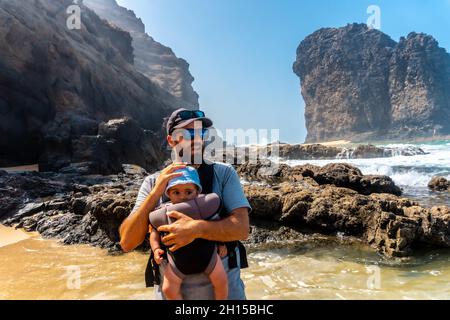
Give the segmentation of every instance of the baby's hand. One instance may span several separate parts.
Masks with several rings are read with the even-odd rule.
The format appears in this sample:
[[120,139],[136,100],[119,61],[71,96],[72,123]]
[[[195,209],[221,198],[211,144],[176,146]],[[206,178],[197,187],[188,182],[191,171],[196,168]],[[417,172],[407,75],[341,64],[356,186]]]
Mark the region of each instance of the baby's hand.
[[159,265],[163,260],[164,250],[163,250],[159,248],[155,250],[154,253],[155,262]]
[[218,253],[221,258],[225,257],[226,255],[227,257],[227,247],[224,245],[218,245]]

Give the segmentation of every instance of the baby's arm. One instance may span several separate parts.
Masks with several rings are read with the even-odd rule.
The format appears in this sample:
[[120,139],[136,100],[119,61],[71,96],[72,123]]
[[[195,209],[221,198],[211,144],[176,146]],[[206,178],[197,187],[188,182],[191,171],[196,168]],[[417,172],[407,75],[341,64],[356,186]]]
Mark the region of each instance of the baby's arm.
[[163,258],[164,250],[161,249],[161,241],[160,234],[156,229],[150,228],[152,229],[150,235],[150,244],[151,248],[153,251],[156,263],[159,264],[162,262]]

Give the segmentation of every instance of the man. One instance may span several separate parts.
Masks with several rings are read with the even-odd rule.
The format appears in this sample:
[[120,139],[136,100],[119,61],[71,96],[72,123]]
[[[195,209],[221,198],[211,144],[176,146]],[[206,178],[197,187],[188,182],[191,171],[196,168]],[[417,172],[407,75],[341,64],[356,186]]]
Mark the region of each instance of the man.
[[[132,211],[120,227],[121,245],[124,251],[128,252],[134,249],[144,241],[148,231],[149,222],[148,215],[161,203],[165,188],[171,179],[180,175],[176,170],[185,167],[186,163],[179,162],[184,152],[184,159],[189,159],[192,166],[200,170],[206,167],[203,163],[193,160],[203,159],[203,154],[205,150],[204,136],[208,128],[212,128],[213,122],[201,111],[191,111],[184,109],[179,109],[172,113],[167,122],[167,141],[175,156],[174,163],[163,170],[147,177],[141,186],[136,203]],[[230,244],[240,240],[246,240],[249,235],[249,215],[251,208],[243,192],[238,175],[231,165],[222,163],[213,163],[212,191],[220,196],[225,211],[227,216],[217,221],[194,220],[179,212],[170,212],[169,215],[177,220],[174,224],[159,227],[157,231],[169,233],[161,240],[170,251],[178,250],[198,238]],[[223,264],[228,276],[229,300],[245,300],[245,286],[240,277],[241,258],[246,254],[243,246],[235,245],[222,260]],[[201,299],[214,299],[214,291],[206,274],[195,274],[187,277],[184,281],[181,289],[183,298],[188,300]],[[165,299],[161,289],[162,283],[155,288],[156,299]],[[160,266],[159,270],[162,275],[167,264],[167,259]]]

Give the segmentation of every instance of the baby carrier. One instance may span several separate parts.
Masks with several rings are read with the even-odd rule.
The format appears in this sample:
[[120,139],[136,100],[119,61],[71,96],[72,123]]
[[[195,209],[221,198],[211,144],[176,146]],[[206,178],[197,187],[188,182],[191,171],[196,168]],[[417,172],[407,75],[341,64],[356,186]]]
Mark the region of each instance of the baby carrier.
[[[208,275],[212,272],[217,262],[217,247],[215,242],[210,241],[203,239],[195,239],[193,242],[173,252],[166,251],[165,254],[174,272],[179,278],[184,279],[186,275],[195,274],[203,272]],[[175,222],[175,220],[167,216],[167,212],[174,211],[180,212],[196,220],[200,219],[209,220],[216,215],[220,207],[220,198],[217,194],[202,194],[192,200],[185,202],[176,204],[168,203],[164,204],[158,209],[150,213],[149,217],[150,223],[156,231],[160,226],[169,224]],[[165,234],[161,233],[161,237]]]
[[[175,271],[179,267],[183,268],[176,274],[182,278],[187,274],[206,272],[210,272],[215,265],[217,256],[216,251],[216,243],[203,239],[196,239],[189,245],[174,251],[175,255],[167,254],[168,250],[161,242],[162,248],[167,256],[169,262],[172,266],[176,265]],[[204,201],[209,200],[207,210],[202,214],[201,211],[193,210],[191,214],[198,214],[202,215],[200,218],[204,219],[207,214],[209,219],[214,210],[214,215],[219,209],[219,215],[221,219],[226,218],[230,214],[225,210],[224,206],[220,206],[220,200],[217,195],[212,193],[212,188],[214,176],[214,164],[211,165],[203,163],[198,170],[204,195],[199,197],[199,201]],[[225,242],[227,249],[229,269],[238,268],[236,251],[236,247],[239,247],[240,259],[240,268],[248,268],[245,246],[239,241]],[[146,287],[152,287],[161,283],[159,271],[159,265],[155,262],[152,249],[151,252],[145,274]],[[196,254],[210,254],[211,258],[206,265],[196,263],[201,260],[193,260],[189,257],[189,261],[185,261],[181,260],[175,261],[177,259],[184,259],[187,255],[182,254],[184,249],[191,251],[196,249],[191,247],[191,245],[202,247],[204,249],[198,250]],[[158,221],[154,220],[152,224],[167,224],[172,221]],[[175,209],[175,211],[190,210],[186,204],[181,203],[182,207],[181,210]],[[211,198],[215,195],[218,200],[215,205]],[[159,210],[166,211],[168,209],[164,207]],[[163,200],[168,200],[164,195]],[[190,212],[186,212],[187,215],[191,215]],[[200,202],[196,205],[202,205]],[[179,254],[175,254],[179,251]],[[172,211],[171,207],[169,210]]]

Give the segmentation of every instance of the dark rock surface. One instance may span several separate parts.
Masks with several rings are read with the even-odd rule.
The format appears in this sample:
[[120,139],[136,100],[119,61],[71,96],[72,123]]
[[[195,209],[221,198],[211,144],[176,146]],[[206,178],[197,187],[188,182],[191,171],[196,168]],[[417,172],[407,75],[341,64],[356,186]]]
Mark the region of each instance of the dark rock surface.
[[433,37],[423,34],[412,33],[398,43],[385,34],[375,29],[370,29],[364,24],[351,24],[341,28],[326,28],[318,30],[302,41],[297,50],[297,59],[294,65],[294,72],[301,78],[302,94],[306,104],[305,116],[308,133],[306,142],[316,142],[346,139],[356,141],[399,139],[408,139],[418,137],[430,137],[436,135],[448,135],[450,131],[450,56]]
[[133,164],[138,165],[150,171],[160,166],[167,157],[159,142],[161,138],[151,131],[142,129],[136,121],[130,118],[114,119],[98,124],[98,128],[89,135],[75,135],[64,131],[70,129],[64,122],[48,131],[46,138],[47,144],[39,163],[41,171],[56,171],[68,173],[91,174],[95,173],[107,175],[122,172],[122,164]]
[[132,166],[125,166],[124,173],[108,176],[48,173],[20,174],[6,174],[0,176],[0,185],[9,185],[4,189],[0,189],[0,198],[2,203],[11,204],[7,207],[1,206],[0,222],[9,225],[14,225],[18,228],[23,228],[27,231],[38,231],[43,237],[60,239],[64,244],[89,244],[115,251],[120,250],[118,228],[123,220],[131,210],[134,205],[140,185],[147,174],[145,170]]
[[[353,186],[352,177],[358,176],[358,169],[339,164],[335,167],[299,167],[291,169],[291,176],[296,178],[280,183],[283,179],[264,185],[257,185],[251,184],[244,186],[245,192],[253,208],[252,221],[264,220],[268,223],[274,223],[279,228],[284,227],[283,232],[277,231],[273,233],[293,240],[292,234],[297,234],[289,228],[299,229],[306,229],[325,234],[341,235],[357,237],[383,254],[390,257],[406,257],[412,255],[417,248],[424,247],[450,248],[450,208],[442,206],[429,209],[421,207],[417,202],[391,194],[377,192],[371,193],[367,190],[357,191],[351,189]],[[338,181],[341,187],[321,181],[311,180],[311,176],[318,169],[325,177],[339,177]],[[257,234],[251,237],[251,242],[255,242],[258,238],[269,239],[266,232],[257,228]],[[247,165],[240,169],[241,173],[250,169],[250,174],[245,177],[254,176],[253,166]],[[383,177],[363,178],[368,182]],[[298,170],[302,174],[294,174]]]
[[[309,234],[355,238],[389,257],[408,257],[422,247],[450,248],[450,209],[446,207],[423,208],[417,202],[397,196],[399,189],[385,176],[362,176],[358,169],[345,164],[336,164],[323,167],[308,165],[291,168],[283,165],[272,171],[267,161],[259,164],[245,164],[237,167],[239,174],[251,183],[243,186],[253,209],[251,216],[252,233],[246,244],[284,243],[282,241],[305,241]],[[89,244],[120,252],[118,227],[133,208],[140,185],[148,173],[138,166],[125,165],[122,173],[107,176],[97,175],[81,175],[77,173],[32,173],[10,174],[0,170],[0,223],[41,233],[44,237],[61,239],[66,244]],[[148,250],[148,240],[140,248]]]

